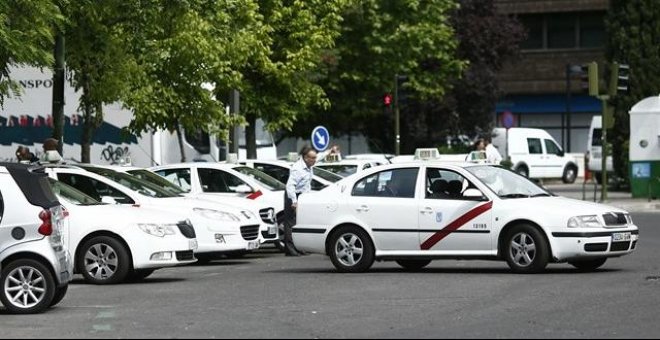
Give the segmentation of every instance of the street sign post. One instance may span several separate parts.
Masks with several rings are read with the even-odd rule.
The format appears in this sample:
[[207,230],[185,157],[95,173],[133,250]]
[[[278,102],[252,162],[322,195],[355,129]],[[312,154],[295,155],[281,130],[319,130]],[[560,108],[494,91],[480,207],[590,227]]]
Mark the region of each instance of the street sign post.
[[311,137],[312,145],[317,151],[324,151],[328,148],[330,140],[330,136],[328,130],[323,126],[318,126],[313,129]]

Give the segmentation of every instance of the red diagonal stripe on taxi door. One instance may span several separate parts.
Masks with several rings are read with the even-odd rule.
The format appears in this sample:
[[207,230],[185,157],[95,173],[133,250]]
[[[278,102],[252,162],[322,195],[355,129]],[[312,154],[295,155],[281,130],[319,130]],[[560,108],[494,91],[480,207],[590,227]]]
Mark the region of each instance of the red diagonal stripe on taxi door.
[[469,211],[455,220],[449,224],[444,228],[433,235],[424,242],[422,243],[421,248],[423,250],[428,250],[430,249],[454,231],[458,230],[461,227],[473,219],[486,212],[491,209],[493,205],[492,201],[479,206]]

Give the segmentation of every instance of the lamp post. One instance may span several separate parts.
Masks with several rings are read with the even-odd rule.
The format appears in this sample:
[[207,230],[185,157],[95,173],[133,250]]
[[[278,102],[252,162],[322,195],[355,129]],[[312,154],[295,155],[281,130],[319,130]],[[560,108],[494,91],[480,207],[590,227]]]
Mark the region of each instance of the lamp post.
[[400,155],[400,120],[399,97],[399,81],[404,81],[408,79],[408,77],[404,75],[395,74],[395,86],[394,95],[395,117],[395,139],[396,137],[395,146],[395,155]]
[[[566,111],[564,115],[562,115],[562,143],[566,152],[570,152],[571,148],[571,78],[572,76],[581,74],[582,72],[581,66],[572,64],[568,63],[570,64],[566,64],[566,72],[565,70],[566,78]],[[566,138],[563,137],[566,132]]]

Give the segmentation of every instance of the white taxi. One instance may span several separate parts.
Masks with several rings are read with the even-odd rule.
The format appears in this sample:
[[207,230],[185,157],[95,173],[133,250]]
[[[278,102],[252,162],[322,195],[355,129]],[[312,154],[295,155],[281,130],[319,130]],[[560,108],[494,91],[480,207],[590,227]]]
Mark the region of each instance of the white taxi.
[[638,229],[627,212],[613,207],[555,196],[520,175],[500,167],[481,164],[454,164],[434,162],[414,162],[381,166],[346,179],[318,192],[301,195],[298,205],[297,225],[293,228],[293,238],[296,248],[307,252],[327,254],[336,268],[343,272],[360,272],[368,270],[376,260],[393,260],[406,269],[421,269],[435,259],[481,259],[506,261],[514,273],[541,273],[549,263],[567,262],[581,270],[594,270],[604,264],[608,258],[626,255],[634,251],[639,237]]

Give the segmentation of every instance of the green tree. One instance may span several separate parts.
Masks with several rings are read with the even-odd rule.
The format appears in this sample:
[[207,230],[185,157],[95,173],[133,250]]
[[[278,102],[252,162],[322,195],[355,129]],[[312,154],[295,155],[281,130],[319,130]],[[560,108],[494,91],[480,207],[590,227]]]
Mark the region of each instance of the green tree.
[[628,111],[635,103],[644,98],[658,94],[660,90],[660,84],[657,78],[660,72],[660,2],[652,0],[629,1],[619,0],[612,0],[610,4],[610,8],[606,20],[607,43],[606,48],[606,56],[609,61],[630,65],[629,93],[616,96],[612,102],[615,107],[615,125],[608,135],[608,141],[613,145],[613,158],[616,175],[624,180],[628,181],[630,131]]
[[[100,2],[93,0],[78,0],[65,7],[65,14],[68,19],[65,31],[65,37],[67,46],[66,55],[67,67],[76,90],[81,92],[79,107],[83,117],[83,133],[80,137],[81,151],[81,159],[83,163],[90,163],[90,148],[93,134],[103,121],[103,105],[118,101],[127,94],[132,75],[139,71],[134,57],[129,53],[126,35],[126,24],[134,18],[127,14],[131,8],[127,2],[119,0],[111,0]],[[67,138],[77,138],[72,135]]]
[[248,57],[248,62],[238,70],[242,76],[239,88],[241,92],[241,114],[245,116],[248,125],[246,129],[247,152],[248,158],[256,158],[255,128],[257,119],[260,118],[267,122],[267,129],[274,131],[280,129],[290,130],[296,120],[315,107],[329,107],[323,88],[317,83],[322,77],[322,55],[334,45],[334,41],[339,35],[340,14],[348,2],[344,0],[293,0],[289,1],[271,0],[261,0],[259,4],[259,12],[260,28],[257,36],[262,46]]
[[20,86],[10,79],[9,66],[22,64],[34,66],[51,67],[53,63],[54,29],[57,25],[61,25],[64,19],[57,5],[63,1],[47,0],[40,1],[24,0],[6,0],[0,2],[0,107],[4,102],[5,97],[12,95],[16,96],[20,95]]
[[201,130],[224,137],[234,120],[226,115],[221,96],[214,96],[201,85],[208,83],[213,84],[217,91],[237,86],[242,76],[237,71],[249,57],[264,49],[259,38],[263,33],[257,17],[257,1],[210,1],[196,0],[160,1],[136,1],[132,11],[137,19],[132,21],[126,32],[130,37],[128,43],[138,65],[138,71],[132,75],[130,91],[124,99],[125,106],[136,113],[130,127],[133,132],[138,133],[155,129],[165,129],[169,131],[196,131]]
[[457,41],[449,20],[451,11],[457,7],[455,1],[432,1],[410,0],[400,1],[378,0],[354,1],[342,14],[343,18],[341,33],[334,49],[327,51],[323,57],[327,77],[322,84],[328,95],[332,106],[330,110],[316,110],[314,116],[297,126],[294,136],[308,137],[311,125],[322,122],[336,135],[362,133],[368,135],[372,145],[384,151],[393,151],[394,145],[392,116],[384,114],[382,100],[385,93],[394,91],[395,74],[404,75],[409,79],[401,85],[400,94],[422,98],[442,98],[448,87],[447,79],[456,78],[466,65],[456,57]]

